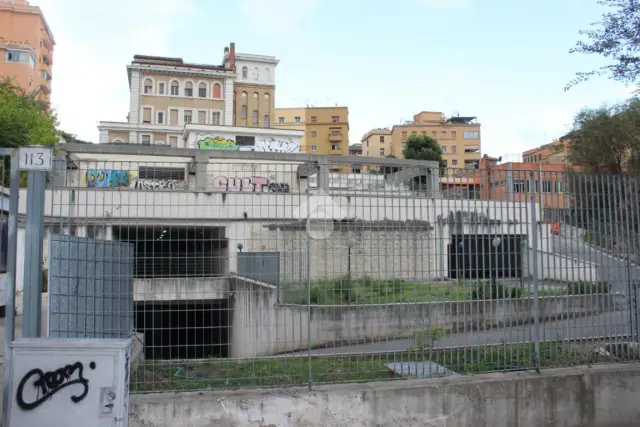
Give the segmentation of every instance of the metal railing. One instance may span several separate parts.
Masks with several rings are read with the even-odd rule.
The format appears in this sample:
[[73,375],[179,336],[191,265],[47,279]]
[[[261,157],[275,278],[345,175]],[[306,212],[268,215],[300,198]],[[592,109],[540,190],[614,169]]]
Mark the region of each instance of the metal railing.
[[[71,146],[58,156],[45,196],[45,267],[49,269],[49,316],[57,316],[57,335],[108,336],[111,328],[128,326],[140,345],[130,383],[135,392],[300,385],[535,369],[639,358],[637,293],[640,219],[637,178],[541,171],[474,171],[456,182],[453,170],[440,171],[435,164],[415,161],[258,153],[229,153],[168,149],[164,147],[89,147],[84,152]],[[75,250],[73,241],[113,241],[113,251]],[[73,294],[74,304],[67,304],[69,277],[81,279],[83,290]],[[51,235],[73,235],[65,245],[49,250]],[[362,174],[346,173],[353,162],[362,165]]]

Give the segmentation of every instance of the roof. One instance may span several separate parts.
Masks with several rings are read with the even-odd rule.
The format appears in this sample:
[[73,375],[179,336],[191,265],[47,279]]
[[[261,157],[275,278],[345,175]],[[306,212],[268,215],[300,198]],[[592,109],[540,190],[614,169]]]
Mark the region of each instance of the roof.
[[182,58],[172,57],[167,57],[143,55],[136,54],[131,64],[135,63],[157,65],[166,65],[185,68],[195,68],[211,70],[231,71],[233,70],[229,69],[222,65],[201,64],[184,62]]
[[465,123],[467,124],[477,119],[477,117],[473,116],[454,116],[456,117],[451,117],[447,119],[447,122],[458,123]]

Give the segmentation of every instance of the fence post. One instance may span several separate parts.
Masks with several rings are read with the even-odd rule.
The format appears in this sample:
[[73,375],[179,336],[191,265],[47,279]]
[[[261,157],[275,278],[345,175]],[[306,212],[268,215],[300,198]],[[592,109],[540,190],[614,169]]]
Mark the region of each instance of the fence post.
[[[307,339],[308,361],[308,387],[310,391],[313,385],[312,370],[311,339],[311,315],[312,317],[311,308],[311,283],[310,274],[311,272],[310,235],[308,228],[310,219],[310,213],[311,209],[310,204],[310,189],[306,188],[306,198],[307,214],[305,231],[306,229],[306,269],[307,313]],[[320,176],[318,179],[318,187],[320,187]]]
[[30,171],[28,177],[25,240],[24,285],[23,304],[23,337],[41,337],[42,276],[42,264],[44,229],[44,207],[46,172],[42,171]]
[[533,271],[534,293],[534,331],[535,357],[536,369],[539,370],[540,366],[540,342],[539,319],[540,315],[539,308],[539,291],[538,264],[537,260],[538,250],[538,224],[537,224],[535,175],[533,171],[530,172],[529,188],[531,200],[531,205],[532,213],[531,217],[532,225],[532,255]]
[[17,242],[18,226],[17,221],[19,198],[19,183],[20,177],[18,165],[18,150],[14,150],[11,156],[10,185],[8,229],[7,264],[7,279],[5,319],[4,367],[3,398],[3,427],[9,427],[9,422],[8,415],[11,402],[10,387],[11,380],[10,376],[12,364],[10,344],[14,340],[15,312],[16,263]]

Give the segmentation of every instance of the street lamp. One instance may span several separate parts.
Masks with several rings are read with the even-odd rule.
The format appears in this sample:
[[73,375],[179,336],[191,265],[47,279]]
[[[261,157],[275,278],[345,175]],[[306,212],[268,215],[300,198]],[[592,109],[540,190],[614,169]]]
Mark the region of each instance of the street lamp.
[[495,267],[495,273],[492,278],[492,284],[496,285],[496,280],[498,269],[496,262],[495,255],[497,251],[497,249],[501,243],[501,238],[497,236],[492,240],[492,245],[494,249],[492,252],[492,263]]
[[354,232],[348,230],[347,237],[348,254],[347,265],[347,303],[350,304],[351,286],[351,248],[357,244],[357,238]]

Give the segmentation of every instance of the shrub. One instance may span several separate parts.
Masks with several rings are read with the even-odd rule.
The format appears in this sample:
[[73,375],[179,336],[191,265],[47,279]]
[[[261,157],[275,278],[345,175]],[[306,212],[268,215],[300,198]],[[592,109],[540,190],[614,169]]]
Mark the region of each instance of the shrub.
[[593,282],[577,281],[568,284],[568,293],[571,295],[585,295],[598,294],[609,293],[611,288],[610,284],[606,282]]
[[476,285],[472,291],[471,297],[473,300],[496,299],[511,299],[520,298],[522,295],[522,289],[514,287],[510,288],[499,283],[493,284],[489,282],[481,282]]

